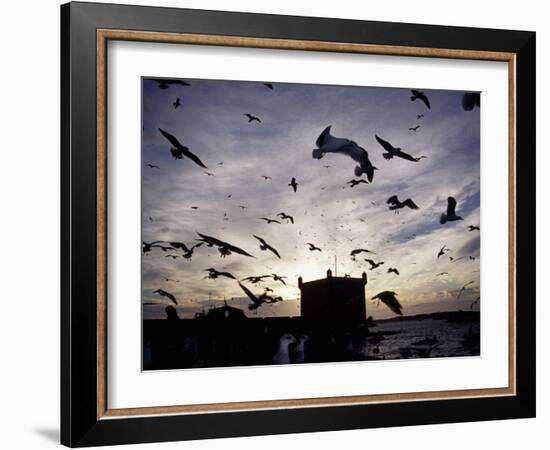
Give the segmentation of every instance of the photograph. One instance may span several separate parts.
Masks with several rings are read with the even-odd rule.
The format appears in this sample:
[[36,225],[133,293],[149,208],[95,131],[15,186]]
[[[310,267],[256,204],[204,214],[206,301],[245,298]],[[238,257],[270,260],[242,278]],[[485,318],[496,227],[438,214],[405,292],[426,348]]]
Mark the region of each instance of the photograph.
[[141,81],[141,217],[142,371],[220,367],[400,360],[405,359],[479,357],[481,328],[480,259],[480,110],[482,93],[431,89],[417,86],[389,87],[354,86],[142,76]]

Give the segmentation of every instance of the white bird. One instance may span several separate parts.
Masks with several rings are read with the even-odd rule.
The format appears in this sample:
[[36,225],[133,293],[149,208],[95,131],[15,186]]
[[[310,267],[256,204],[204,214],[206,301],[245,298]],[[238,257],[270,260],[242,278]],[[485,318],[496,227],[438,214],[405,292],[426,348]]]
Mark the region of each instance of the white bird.
[[309,336],[305,334],[302,334],[299,338],[296,346],[293,353],[294,358],[294,362],[298,364],[300,363],[304,363],[305,359],[305,345],[308,340],[309,342]]
[[360,164],[355,167],[355,176],[360,177],[364,172],[366,175],[369,182],[372,182],[374,171],[378,169],[370,162],[367,151],[360,146],[355,142],[346,138],[339,138],[335,137],[330,134],[331,126],[327,126],[319,136],[316,141],[317,148],[313,150],[312,157],[316,159],[321,159],[325,153],[336,153],[348,156],[358,163]]
[[290,334],[286,333],[281,336],[279,342],[279,346],[277,351],[272,359],[272,364],[290,364],[289,349],[289,345],[297,342],[295,337]]

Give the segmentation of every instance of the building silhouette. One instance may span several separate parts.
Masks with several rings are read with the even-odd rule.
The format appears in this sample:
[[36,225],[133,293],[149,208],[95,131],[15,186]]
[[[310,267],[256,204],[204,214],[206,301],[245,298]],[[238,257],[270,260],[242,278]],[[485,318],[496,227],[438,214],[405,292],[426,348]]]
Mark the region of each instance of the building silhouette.
[[298,280],[298,286],[301,292],[301,317],[304,322],[321,326],[325,325],[336,328],[352,327],[366,321],[365,287],[367,283],[367,276],[364,271],[361,278],[341,277],[333,277],[329,268],[326,278],[303,283],[302,276]]

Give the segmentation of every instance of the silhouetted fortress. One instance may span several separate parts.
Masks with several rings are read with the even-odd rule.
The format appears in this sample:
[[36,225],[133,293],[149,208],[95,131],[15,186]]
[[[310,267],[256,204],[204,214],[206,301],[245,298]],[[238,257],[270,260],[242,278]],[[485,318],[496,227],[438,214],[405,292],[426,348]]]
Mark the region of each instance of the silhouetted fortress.
[[337,326],[342,325],[347,327],[357,325],[366,319],[365,288],[367,281],[367,275],[363,271],[362,278],[340,277],[333,277],[329,268],[326,278],[303,283],[302,276],[298,280],[298,286],[301,292],[301,316],[304,321],[321,325],[330,325]]
[[287,333],[297,338],[302,335],[308,335],[308,362],[323,362],[349,360],[345,355],[354,340],[362,341],[369,332],[366,313],[365,290],[368,276],[364,272],[361,278],[335,277],[329,268],[326,278],[305,282],[299,276],[298,285],[301,292],[300,300],[301,316],[287,317],[247,317],[242,309],[225,304],[198,315],[193,319],[162,320],[143,320],[143,344],[154,357],[152,363],[148,368],[144,358],[144,369],[158,369],[271,364],[281,336]]

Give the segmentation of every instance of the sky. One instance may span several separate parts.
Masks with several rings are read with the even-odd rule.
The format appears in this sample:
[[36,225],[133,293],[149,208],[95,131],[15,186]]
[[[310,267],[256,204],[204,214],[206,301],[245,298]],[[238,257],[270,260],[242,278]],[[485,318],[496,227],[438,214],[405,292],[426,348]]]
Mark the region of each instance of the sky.
[[[157,304],[144,306],[144,318],[164,318],[169,300],[152,292],[160,288],[175,295],[180,318],[226,303],[243,309],[248,316],[299,316],[298,276],[305,282],[325,277],[328,268],[340,276],[358,277],[367,272],[367,314],[378,320],[395,316],[388,308],[371,300],[379,291],[395,291],[406,315],[471,308],[469,304],[479,296],[480,274],[480,231],[468,231],[468,225],[480,226],[480,108],[464,111],[461,104],[463,92],[430,90],[415,86],[403,88],[360,87],[274,83],[272,91],[263,84],[269,80],[254,82],[185,79],[191,86],[172,85],[167,89],[159,89],[156,82],[144,78],[142,84],[142,237],[143,241],[180,241],[192,246],[201,232],[244,249],[255,258],[234,254],[222,258],[215,247],[197,247],[191,259],[165,257],[182,253],[155,248],[142,256],[142,302]],[[371,183],[351,187],[346,183],[354,178],[355,161],[343,155],[329,154],[318,160],[311,157],[318,135],[330,124],[333,136],[351,139],[367,151],[371,162],[378,168]],[[271,279],[256,285],[246,284],[257,296],[268,286],[285,301],[248,311],[250,302],[234,279],[205,279],[207,267],[232,273],[237,278],[275,273],[287,277],[285,285]],[[188,159],[173,159],[170,144],[159,132],[159,127],[173,135],[208,166],[205,170]],[[412,155],[428,157],[414,163],[400,158],[384,159],[375,134]],[[446,210],[448,195],[457,199],[457,214],[465,219],[440,225],[438,216]],[[403,208],[396,215],[385,202],[394,194],[402,201],[410,197],[420,209]],[[418,100],[410,101],[410,88],[422,89],[430,99],[431,110]],[[261,236],[281,254],[280,259],[268,251],[262,251],[253,235]],[[376,253],[351,259],[349,251],[363,247]],[[294,217],[294,225],[275,216],[282,211]],[[365,257],[384,264],[371,271]],[[288,184],[293,176],[299,185],[296,194]],[[444,245],[452,251],[438,259],[437,254]],[[261,118],[261,123],[248,121],[245,112]],[[259,217],[278,219],[282,224],[268,224]],[[322,251],[310,251],[307,242],[315,243]],[[475,256],[452,262],[449,257]],[[400,275],[386,272],[391,267],[397,268]],[[458,299],[459,291],[466,283],[470,283]],[[182,106],[172,106],[178,96]],[[408,129],[420,125],[416,133]]]

